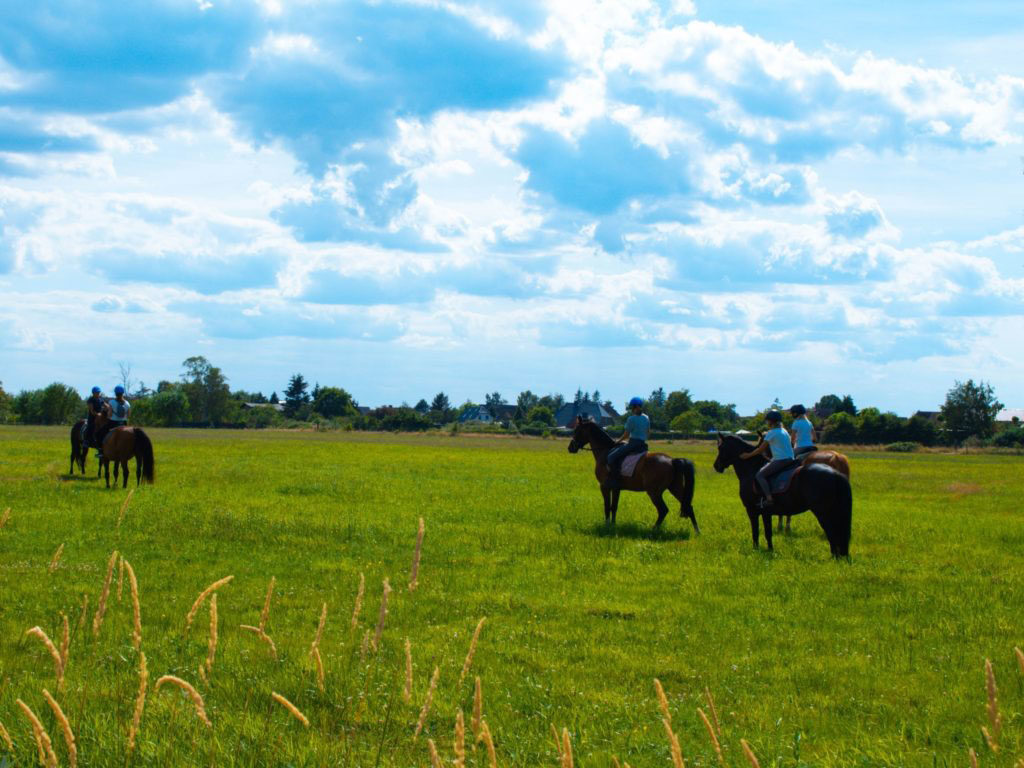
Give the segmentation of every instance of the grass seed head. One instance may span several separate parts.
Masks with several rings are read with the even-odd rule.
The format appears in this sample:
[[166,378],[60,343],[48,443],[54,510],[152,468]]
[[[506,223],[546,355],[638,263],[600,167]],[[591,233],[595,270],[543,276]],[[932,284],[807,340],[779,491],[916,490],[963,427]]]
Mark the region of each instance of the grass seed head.
[[745,739],[741,739],[740,742],[742,748],[745,756],[752,768],[761,768],[758,759],[748,743]]
[[561,767],[562,768],[574,768],[574,762],[571,741],[567,728],[563,728],[562,733]]
[[983,728],[982,730],[989,747],[994,752],[998,752],[998,744],[1002,726],[1002,722],[998,704],[998,692],[991,662],[986,658],[985,665],[986,687],[987,698],[986,711],[989,723],[989,728]]
[[414,732],[413,740],[416,741],[424,726],[430,710],[433,697],[435,691],[439,680],[439,667],[435,666],[429,685]]
[[214,582],[201,592],[192,606],[186,617],[186,631],[189,629],[199,609],[207,597],[221,587],[226,585],[233,579],[233,575],[229,575]]
[[481,677],[476,676],[474,685],[473,712],[471,722],[471,726],[476,742],[480,740],[481,736],[482,718],[483,712]]
[[130,595],[132,603],[133,615],[133,632],[132,641],[135,649],[139,650],[141,646],[142,636],[141,611],[140,605],[138,584],[134,570],[130,563],[122,558],[122,563],[128,576]]
[[1020,674],[1024,676],[1024,652],[1019,647],[1015,647],[1014,650],[1016,658],[1018,662]]
[[382,594],[378,620],[372,643],[372,648],[376,653],[381,639],[388,610],[388,602],[389,596],[392,590],[388,578],[383,579]]
[[11,508],[8,506],[0,516],[0,529],[4,528],[9,520],[11,515]]
[[443,768],[443,764],[438,752],[435,744],[432,739],[428,739],[428,745],[431,763],[432,768]]
[[719,762],[722,768],[726,768],[726,764],[721,745],[711,721],[702,709],[698,707],[697,711],[699,716],[703,722],[708,733]]
[[108,561],[107,569],[96,612],[93,618],[92,630],[95,637],[98,637],[106,611],[114,567],[118,557],[118,552],[115,550],[111,555]]
[[40,640],[44,645],[49,653],[54,664],[55,674],[59,691],[63,686],[64,667],[62,657],[60,652],[46,633],[41,627],[35,626],[26,631],[25,634],[33,636]]
[[266,626],[269,616],[271,601],[276,580],[276,579],[273,575],[269,583],[263,607],[260,618],[259,627],[260,631],[265,631]]
[[8,731],[1,721],[0,723],[0,738],[6,746],[7,750],[10,752],[14,752],[14,746],[13,741]]
[[210,623],[208,643],[208,651],[205,668],[208,677],[212,674],[212,670],[215,660],[218,641],[218,620],[217,597],[216,593],[211,596],[210,603]]
[[249,625],[240,625],[240,629],[251,632],[267,645],[271,653],[272,658],[276,661],[278,659],[276,646],[272,638],[258,627]]
[[122,600],[124,569],[125,561],[123,556],[119,558],[117,590],[117,600],[119,604]]
[[272,692],[272,698],[284,707],[296,719],[302,723],[304,727],[309,728],[309,720],[293,703],[283,696],[275,692]]
[[480,737],[486,745],[489,763],[489,768],[497,768],[497,763],[496,752],[491,732],[486,721],[482,721],[480,727]]
[[978,768],[978,764],[977,755],[972,747],[969,751],[969,761],[971,768]]
[[670,723],[667,719],[663,719],[663,724],[669,741],[672,760],[674,768],[685,768],[685,762],[682,757],[681,748],[677,736],[673,731]]
[[722,734],[720,723],[715,702],[709,687],[705,687],[705,695],[711,715],[711,719],[716,733],[719,740],[721,740]]
[[89,602],[88,593],[83,593],[82,607],[76,628],[79,632],[85,627],[86,619],[88,614]]
[[482,617],[479,621],[472,636],[470,645],[464,663],[462,670],[460,674],[458,686],[461,687],[471,667],[475,654],[478,642],[486,617]]
[[321,640],[327,617],[328,609],[327,603],[324,601],[315,636],[310,649],[310,654],[312,654],[313,650],[319,647]]
[[659,679],[655,678],[654,681],[654,686],[660,709],[664,719],[668,720],[671,724],[671,715],[667,698]]
[[325,671],[321,653],[319,647],[314,647],[312,654],[316,670],[318,689],[322,694],[325,690]]
[[131,725],[129,731],[127,747],[127,751],[129,755],[133,752],[136,743],[136,739],[140,726],[146,698],[148,682],[148,676],[147,661],[144,652],[140,651],[139,672],[139,686],[136,698]]
[[359,582],[351,619],[351,628],[353,632],[357,628],[362,607],[365,590],[365,576],[361,571],[360,575]]
[[164,683],[169,683],[179,688],[188,695],[194,706],[198,718],[208,727],[212,727],[212,724],[207,715],[203,698],[199,692],[188,682],[174,675],[164,675],[157,680],[153,690],[158,691]]
[[62,621],[62,633],[60,651],[62,674],[66,671],[69,657],[70,635],[70,627],[68,618],[62,611],[60,614]]
[[60,725],[68,753],[68,760],[71,768],[76,768],[78,757],[77,748],[74,735],[69,721],[59,704],[47,690],[43,689],[42,693],[52,711],[56,721]]
[[417,535],[409,583],[408,587],[410,592],[415,590],[418,585],[418,573],[420,564],[421,552],[425,529],[423,517],[419,518]]
[[31,724],[39,752],[40,762],[47,768],[56,768],[58,764],[57,758],[52,745],[52,741],[36,714],[26,703],[19,698],[15,701]]
[[408,636],[405,640],[405,682],[403,692],[403,701],[407,703],[411,701],[413,682],[413,667],[411,649],[411,644]]
[[465,768],[465,760],[466,756],[465,747],[465,723],[461,707],[457,712],[454,733],[454,741],[453,746],[454,756],[454,764],[455,768]]
[[126,511],[136,489],[132,487],[121,506],[117,520],[116,527],[119,528],[123,520]]
[[53,574],[57,570],[64,547],[64,543],[61,543],[53,555],[50,563],[48,567],[48,573]]

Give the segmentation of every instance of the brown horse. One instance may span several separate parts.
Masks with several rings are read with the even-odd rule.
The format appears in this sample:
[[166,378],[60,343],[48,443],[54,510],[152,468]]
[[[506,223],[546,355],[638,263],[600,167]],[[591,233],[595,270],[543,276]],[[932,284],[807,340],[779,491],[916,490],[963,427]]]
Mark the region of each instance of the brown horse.
[[[700,534],[692,504],[694,489],[694,464],[686,459],[675,459],[663,453],[647,453],[638,462],[632,475],[620,479],[622,489],[647,493],[659,513],[654,528],[660,527],[669,510],[663,499],[663,494],[667,489],[680,503],[680,517],[687,517],[691,520],[695,533]],[[575,421],[573,437],[568,446],[569,452],[574,454],[589,443],[595,459],[595,474],[600,486],[604,501],[605,522],[615,523],[620,491],[609,487],[608,478],[607,455],[616,444],[613,438],[597,424],[582,415]]]
[[[152,444],[148,436],[140,427],[118,427],[107,432],[102,441],[102,462],[106,483],[106,487],[110,488],[110,462],[114,462],[114,480],[117,485],[119,467],[123,470],[123,487],[127,487],[129,474],[128,465],[129,459],[134,458],[136,462],[136,472],[137,486],[143,478],[148,483],[154,483],[154,456]],[[97,434],[109,422],[111,413],[110,405],[105,405],[96,419],[95,428]]]

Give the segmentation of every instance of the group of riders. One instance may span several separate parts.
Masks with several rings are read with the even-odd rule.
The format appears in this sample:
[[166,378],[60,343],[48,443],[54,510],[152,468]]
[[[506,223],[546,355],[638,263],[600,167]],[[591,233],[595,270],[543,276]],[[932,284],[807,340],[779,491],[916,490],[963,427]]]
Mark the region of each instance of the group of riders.
[[[784,428],[782,414],[777,410],[770,410],[764,415],[769,427],[761,442],[754,450],[741,454],[740,458],[747,459],[770,452],[770,460],[757,473],[756,480],[763,493],[763,506],[771,506],[774,502],[770,488],[770,479],[779,472],[791,466],[800,457],[817,449],[815,442],[815,428],[808,418],[805,405],[795,404],[788,410],[794,418],[789,432]],[[651,427],[649,416],[643,412],[644,402],[641,397],[632,397],[629,403],[630,414],[626,420],[623,434],[615,448],[608,453],[609,484],[612,489],[621,487],[621,464],[630,455],[648,452],[647,442]]]
[[[88,411],[83,442],[83,446],[96,448],[98,458],[102,458],[102,448],[105,437],[113,430],[119,427],[127,426],[131,408],[129,401],[125,398],[125,388],[119,385],[114,387],[114,398],[108,398],[103,395],[100,387],[96,386],[92,387],[91,395],[86,401]],[[96,425],[97,418],[103,413],[106,408],[107,419],[97,430]]]

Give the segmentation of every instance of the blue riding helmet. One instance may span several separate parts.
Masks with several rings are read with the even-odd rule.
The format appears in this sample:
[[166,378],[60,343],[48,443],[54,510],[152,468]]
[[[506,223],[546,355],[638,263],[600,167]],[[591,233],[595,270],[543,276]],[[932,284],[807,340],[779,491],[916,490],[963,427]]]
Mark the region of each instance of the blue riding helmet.
[[95,387],[92,387],[91,391],[93,395],[99,395],[101,392],[101,388],[97,386],[93,386]]
[[115,396],[116,395],[122,395],[126,392],[123,386],[118,385],[114,389]]
[[767,422],[772,423],[782,423],[782,417],[781,413],[777,410],[771,410],[765,414],[765,418]]
[[788,411],[794,416],[798,416],[803,415],[807,413],[806,407],[801,404],[794,404]]
[[628,405],[631,408],[638,406],[642,407],[644,403],[643,399],[635,396],[630,399]]

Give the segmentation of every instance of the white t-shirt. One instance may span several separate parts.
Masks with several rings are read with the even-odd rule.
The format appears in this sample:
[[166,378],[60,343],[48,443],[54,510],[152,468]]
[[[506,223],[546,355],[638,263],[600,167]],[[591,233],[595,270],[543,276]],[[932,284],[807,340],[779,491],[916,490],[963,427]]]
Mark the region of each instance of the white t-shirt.
[[807,419],[802,417],[795,419],[792,423],[791,428],[796,437],[795,449],[806,447],[814,446],[814,429],[812,423]]
[[108,400],[111,410],[111,421],[116,422],[126,422],[130,413],[130,405],[126,398],[120,402],[115,399]]
[[770,445],[772,460],[789,459],[794,459],[794,452],[790,436],[786,430],[779,426],[768,431],[764,436],[764,440]]

